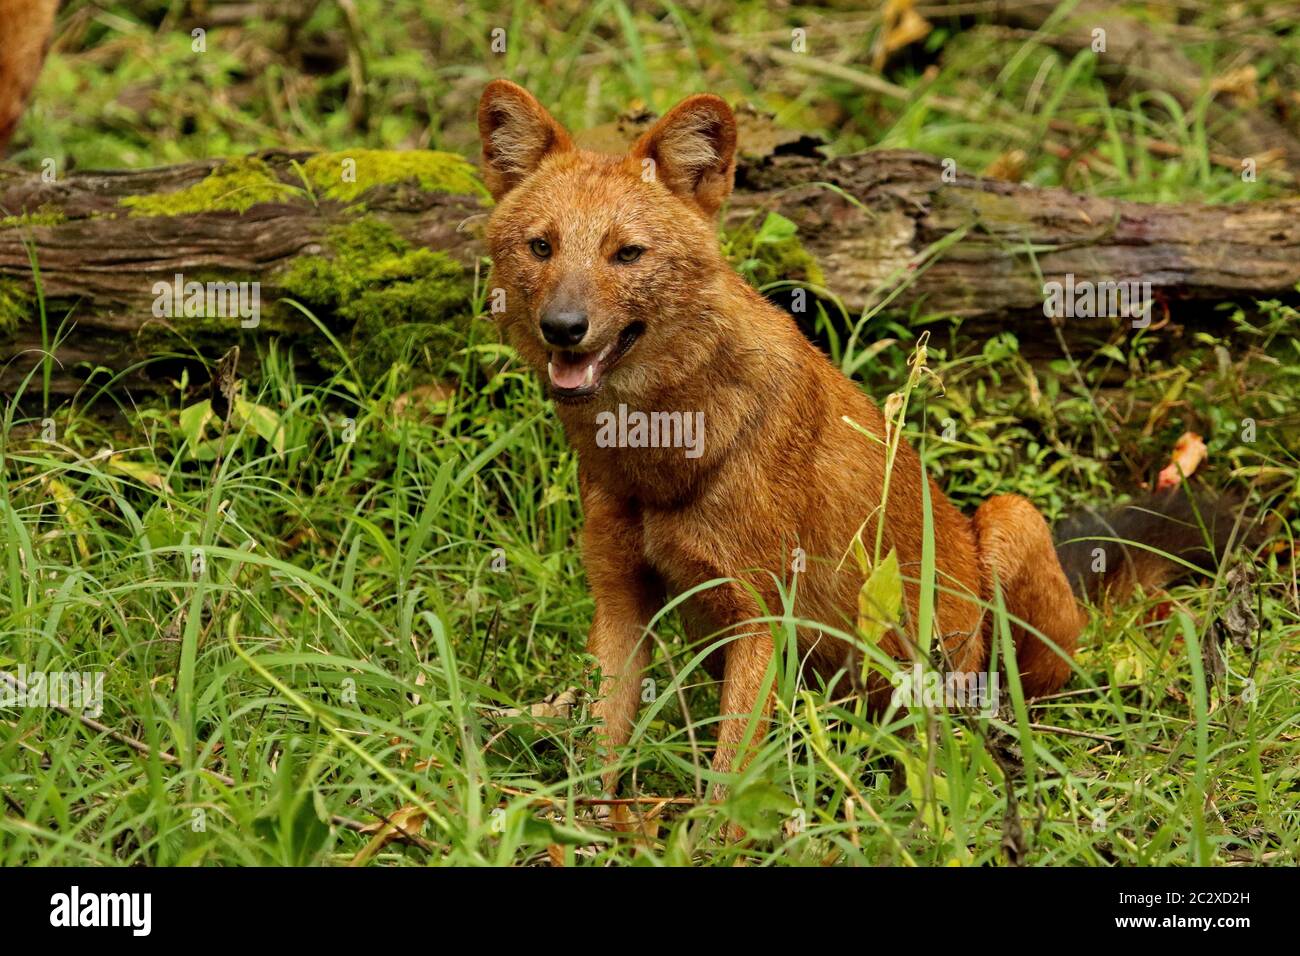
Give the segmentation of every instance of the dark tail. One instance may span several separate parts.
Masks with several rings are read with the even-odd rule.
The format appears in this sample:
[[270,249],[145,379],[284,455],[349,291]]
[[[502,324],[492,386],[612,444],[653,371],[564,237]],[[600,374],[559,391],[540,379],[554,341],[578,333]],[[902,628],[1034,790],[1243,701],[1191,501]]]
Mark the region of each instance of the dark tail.
[[1160,588],[1189,573],[1188,564],[1212,572],[1233,539],[1237,520],[1238,503],[1227,496],[1193,495],[1181,488],[1154,494],[1104,513],[1089,509],[1066,520],[1055,529],[1056,553],[1075,594],[1095,601],[1101,597],[1123,598],[1140,586],[1145,590]]

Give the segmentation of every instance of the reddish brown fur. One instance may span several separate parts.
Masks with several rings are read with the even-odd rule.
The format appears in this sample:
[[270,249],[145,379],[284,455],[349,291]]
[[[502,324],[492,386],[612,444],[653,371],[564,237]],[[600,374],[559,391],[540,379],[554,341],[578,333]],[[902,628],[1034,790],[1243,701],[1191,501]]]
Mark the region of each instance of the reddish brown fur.
[[2,153],[20,117],[40,70],[51,31],[58,0],[0,0],[0,153]]
[[[606,680],[597,709],[610,745],[626,743],[636,715],[640,674],[651,658],[645,628],[666,597],[718,577],[748,582],[774,614],[782,608],[771,572],[784,579],[795,546],[807,552],[806,571],[799,577],[797,615],[851,631],[861,578],[853,560],[841,561],[858,530],[872,543],[885,472],[885,450],[844,422],[848,417],[875,436],[884,436],[883,413],[806,339],[789,316],[770,304],[731,269],[719,249],[713,215],[731,189],[736,128],[729,107],[715,96],[683,100],[621,158],[582,152],[531,95],[513,84],[497,80],[484,91],[479,113],[487,181],[498,202],[487,227],[496,285],[506,291],[505,331],[522,358],[544,375],[551,350],[539,334],[539,314],[559,294],[582,300],[591,324],[583,349],[598,350],[632,322],[645,322],[645,332],[589,400],[557,402],[557,410],[580,461],[584,560],[597,606],[587,646],[600,662]],[[930,484],[939,588],[937,623],[952,669],[975,672],[986,663],[989,627],[976,599],[989,599],[995,574],[1010,612],[1047,634],[1068,655],[1084,620],[1056,559],[1047,525],[1031,504],[1015,495],[991,499],[969,520]],[[714,768],[729,770],[758,700],[773,645],[758,604],[741,583],[729,583],[693,597],[683,618],[693,640],[717,633],[740,635],[724,648],[722,714],[741,716],[722,722]],[[631,409],[704,412],[703,454],[690,460],[680,448],[605,448],[596,444],[596,415],[623,402]],[[896,548],[905,578],[916,578],[921,559],[922,511],[919,459],[904,442],[893,469],[884,530],[885,548]],[[1015,637],[1028,694],[1047,693],[1063,684],[1070,669],[1058,655],[1020,628]],[[847,645],[808,628],[798,638],[811,666],[829,676],[847,663]],[[612,257],[625,244],[645,247],[643,256],[629,267]],[[889,634],[882,645],[896,659],[910,656],[905,642]],[[916,618],[919,590],[911,580],[905,590],[909,621]],[[528,250],[540,236],[554,252],[542,261]],[[647,157],[656,163],[648,182],[642,175]]]

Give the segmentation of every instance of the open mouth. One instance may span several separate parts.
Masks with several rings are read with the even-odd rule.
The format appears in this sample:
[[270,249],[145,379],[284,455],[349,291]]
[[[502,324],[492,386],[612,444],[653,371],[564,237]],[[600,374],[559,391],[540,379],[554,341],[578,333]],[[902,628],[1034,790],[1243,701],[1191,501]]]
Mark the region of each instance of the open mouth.
[[557,399],[567,401],[589,398],[598,392],[605,376],[628,351],[644,331],[644,322],[633,322],[624,328],[615,339],[598,352],[581,353],[565,350],[558,350],[550,353],[547,369],[549,382],[552,394]]

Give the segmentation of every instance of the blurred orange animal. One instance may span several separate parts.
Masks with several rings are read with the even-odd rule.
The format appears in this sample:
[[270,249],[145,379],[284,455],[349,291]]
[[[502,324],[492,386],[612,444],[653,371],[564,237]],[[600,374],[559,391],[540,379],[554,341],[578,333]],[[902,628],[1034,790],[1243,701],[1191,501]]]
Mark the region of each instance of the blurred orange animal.
[[0,154],[2,154],[20,118],[40,71],[51,34],[58,0],[0,0]]

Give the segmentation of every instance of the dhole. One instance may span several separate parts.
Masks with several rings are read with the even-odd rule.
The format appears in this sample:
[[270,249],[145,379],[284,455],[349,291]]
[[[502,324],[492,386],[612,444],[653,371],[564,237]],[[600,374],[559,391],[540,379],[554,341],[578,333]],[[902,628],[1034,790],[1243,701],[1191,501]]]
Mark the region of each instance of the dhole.
[[[584,152],[528,91],[499,79],[483,92],[478,113],[485,181],[497,203],[486,227],[495,285],[505,290],[504,330],[520,356],[544,376],[579,462],[584,560],[596,607],[587,645],[604,674],[597,712],[609,750],[628,742],[651,649],[646,626],[668,597],[714,579],[728,579],[691,597],[682,616],[691,640],[734,634],[722,651],[721,727],[713,767],[720,777],[731,769],[753,714],[760,737],[769,701],[761,692],[774,644],[763,616],[782,612],[777,586],[796,546],[808,556],[797,586],[796,616],[852,632],[862,578],[854,560],[843,561],[855,535],[874,543],[886,466],[884,417],[870,399],[805,338],[790,316],[767,302],[730,268],[718,246],[715,216],[732,189],[737,128],[730,108],[717,96],[697,95],[678,103],[621,158]],[[1014,626],[1015,649],[1025,693],[1038,696],[1058,689],[1070,675],[1069,658],[1085,620],[1044,519],[1028,499],[1000,494],[966,517],[931,483],[939,640],[951,671],[978,672],[988,660],[991,615],[984,614],[998,581],[1008,613],[1048,638],[1053,648],[1023,626]],[[895,548],[904,578],[904,632],[886,633],[881,647],[898,660],[908,660],[918,607],[923,526],[920,460],[904,442],[895,459],[883,520],[884,554]],[[703,412],[702,454],[691,458],[675,447],[618,448],[599,441],[599,416],[621,405],[633,410]],[[806,664],[828,677],[851,663],[847,644],[807,627],[798,633]],[[1166,573],[1141,551],[1111,559],[1116,572],[1150,584]],[[1074,549],[1074,564],[1086,571],[1090,551]],[[1140,526],[1142,510],[1112,520]],[[872,441],[846,422],[847,418],[880,440]]]
[[27,99],[38,76],[52,28],[59,0],[0,0],[0,155],[4,149],[21,115]]

